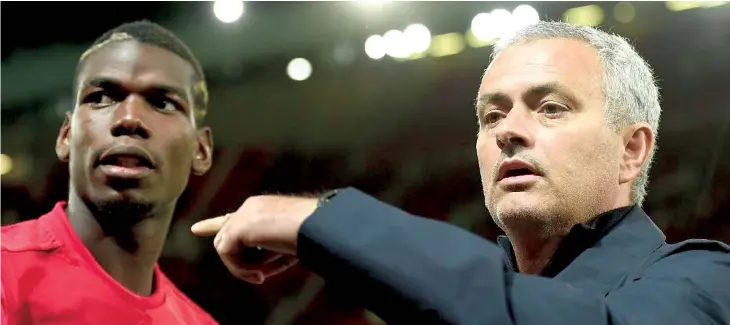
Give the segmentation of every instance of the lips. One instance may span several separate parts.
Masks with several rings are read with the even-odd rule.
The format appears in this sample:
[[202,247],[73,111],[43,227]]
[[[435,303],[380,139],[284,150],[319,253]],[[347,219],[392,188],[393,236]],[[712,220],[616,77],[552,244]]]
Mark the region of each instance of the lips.
[[510,160],[503,162],[500,166],[497,177],[498,182],[508,178],[531,175],[536,176],[542,175],[537,171],[535,167],[530,164],[520,160]]
[[117,146],[108,150],[101,155],[97,161],[96,166],[114,166],[126,168],[146,168],[153,169],[157,167],[150,154],[143,149],[135,146]]
[[150,160],[144,157],[131,154],[113,154],[105,157],[99,161],[99,165],[105,165],[122,167],[129,168],[143,167],[150,168],[154,168],[154,167]]
[[111,186],[120,189],[136,187],[139,181],[147,177],[153,173],[157,165],[150,154],[142,148],[134,146],[117,146],[108,150],[101,155],[95,164],[98,169],[106,178]]

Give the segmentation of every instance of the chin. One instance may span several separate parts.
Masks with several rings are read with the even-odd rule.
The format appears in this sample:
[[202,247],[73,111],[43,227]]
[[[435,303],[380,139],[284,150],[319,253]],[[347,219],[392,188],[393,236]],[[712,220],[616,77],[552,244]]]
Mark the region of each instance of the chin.
[[154,202],[152,193],[140,188],[116,189],[105,186],[103,189],[99,189],[88,195],[89,201],[102,202],[112,202],[120,204],[150,204]]
[[93,190],[81,196],[82,199],[95,216],[107,219],[115,219],[124,218],[133,223],[148,218],[152,213],[156,205],[152,195],[141,189],[133,189],[117,190],[107,187],[106,188]]
[[549,199],[543,197],[529,192],[510,192],[502,194],[500,197],[495,198],[495,204],[489,206],[489,210],[494,220],[505,232],[509,232],[508,229],[543,227],[554,223],[557,216],[554,212],[554,206]]

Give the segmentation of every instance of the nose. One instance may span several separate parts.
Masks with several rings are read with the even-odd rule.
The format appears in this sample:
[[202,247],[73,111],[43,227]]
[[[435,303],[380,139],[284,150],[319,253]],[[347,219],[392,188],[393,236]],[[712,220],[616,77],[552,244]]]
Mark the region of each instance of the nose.
[[119,104],[115,110],[115,121],[111,127],[111,134],[115,137],[128,136],[143,139],[148,139],[150,136],[150,131],[144,121],[144,117],[149,110],[147,106],[149,105],[144,98],[133,94],[126,97],[124,101]]
[[528,148],[534,146],[534,141],[532,121],[532,115],[529,109],[522,109],[514,107],[500,122],[497,128],[495,136],[498,147],[503,151],[513,151],[518,148]]

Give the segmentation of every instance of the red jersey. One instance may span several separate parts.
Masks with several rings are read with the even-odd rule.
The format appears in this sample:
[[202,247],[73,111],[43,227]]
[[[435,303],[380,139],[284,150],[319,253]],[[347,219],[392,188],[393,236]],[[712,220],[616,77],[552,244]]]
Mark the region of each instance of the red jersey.
[[38,219],[2,227],[1,247],[2,325],[176,325],[180,324],[199,325],[218,324],[215,320],[187,297],[164,275],[159,266],[155,265],[155,287],[151,296],[141,296],[128,290],[108,275],[96,261],[72,228],[64,210],[66,203],[60,202],[47,214]]

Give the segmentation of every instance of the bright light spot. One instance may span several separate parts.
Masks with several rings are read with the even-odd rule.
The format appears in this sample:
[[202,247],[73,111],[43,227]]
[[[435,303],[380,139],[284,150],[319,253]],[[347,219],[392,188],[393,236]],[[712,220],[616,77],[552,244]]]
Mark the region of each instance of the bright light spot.
[[432,40],[432,45],[430,49],[431,55],[435,57],[439,57],[457,54],[461,52],[465,47],[465,43],[464,39],[462,35],[458,33],[448,33],[450,34],[445,34],[434,36]]
[[604,13],[602,8],[596,5],[589,5],[580,7],[572,8],[566,11],[563,16],[563,20],[570,23],[578,25],[589,26],[597,26],[601,24],[604,20]]
[[215,0],[213,7],[214,14],[222,23],[231,23],[237,21],[242,15],[244,11],[244,6],[243,1],[227,0]]
[[481,13],[476,15],[473,19],[471,23],[471,30],[476,38],[482,41],[488,42],[493,40],[497,38],[498,34],[498,30],[493,22],[490,14],[486,13]]
[[494,28],[497,32],[497,38],[507,38],[513,34],[516,30],[516,25],[511,13],[504,9],[495,9],[490,14],[490,19],[494,25]]
[[510,37],[518,29],[532,23],[535,19],[539,20],[537,13],[532,7],[526,6],[520,6],[514,11],[521,16],[516,16],[504,9],[496,9],[489,13],[480,13],[473,18],[471,25],[471,31],[477,39],[483,42],[491,42],[498,39]]
[[287,69],[287,73],[290,78],[296,81],[302,81],[307,79],[311,76],[312,72],[312,67],[311,63],[307,60],[303,58],[296,58],[289,62]]
[[393,0],[351,0],[354,1],[361,5],[366,6],[373,6],[380,5],[382,4],[391,2]]
[[664,3],[668,10],[673,11],[681,11],[703,7],[707,8],[710,7],[714,7],[726,4],[729,2],[727,1],[672,1],[668,1]]
[[427,51],[423,51],[425,52],[419,52],[413,53],[407,57],[407,60],[415,60],[420,59],[426,57],[427,53]]
[[426,51],[429,47],[431,43],[431,34],[427,27],[421,24],[414,24],[409,26],[404,30],[403,35],[407,44],[408,51],[410,52],[409,55],[415,53],[420,53]]
[[728,1],[705,1],[700,3],[703,5],[701,6],[707,8],[719,6],[724,5],[728,3]]
[[465,37],[468,45],[472,47],[477,48],[488,46],[493,44],[495,42],[492,40],[484,41],[475,36],[475,35],[471,29],[470,29],[466,32]]
[[385,44],[385,53],[394,58],[404,58],[408,57],[411,53],[410,52],[403,33],[397,30],[390,30],[383,35],[383,39]]
[[11,157],[5,154],[0,154],[0,175],[4,175],[10,172],[13,168],[13,162]]
[[537,24],[540,20],[538,12],[532,7],[528,5],[521,5],[512,10],[512,16],[514,20],[515,29],[520,29],[526,27],[530,25]]
[[620,2],[614,6],[613,10],[614,18],[618,21],[624,23],[628,23],[632,21],[635,17],[635,10],[633,6],[630,2]]
[[372,35],[366,40],[365,45],[365,49],[366,55],[372,59],[376,60],[380,59],[384,57],[386,53],[386,47],[384,39],[379,35]]
[[665,6],[671,11],[680,11],[698,8],[701,7],[701,3],[697,2],[685,1],[667,1],[666,3],[665,1]]
[[372,10],[382,10],[385,4],[386,4],[392,1],[390,0],[352,0],[355,1],[361,7],[363,7]]

